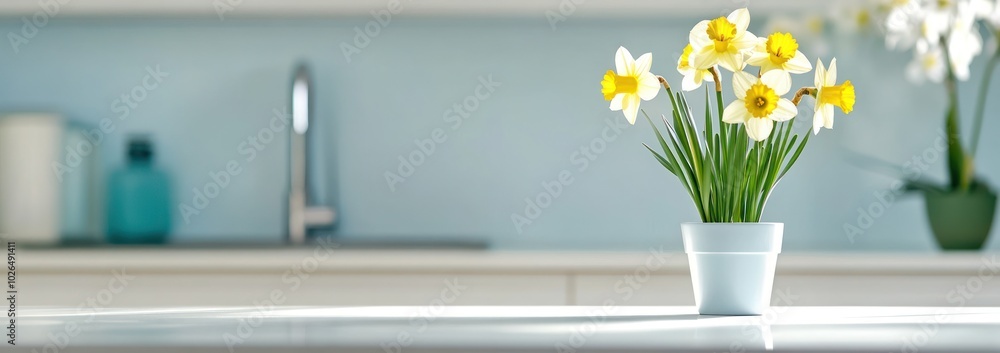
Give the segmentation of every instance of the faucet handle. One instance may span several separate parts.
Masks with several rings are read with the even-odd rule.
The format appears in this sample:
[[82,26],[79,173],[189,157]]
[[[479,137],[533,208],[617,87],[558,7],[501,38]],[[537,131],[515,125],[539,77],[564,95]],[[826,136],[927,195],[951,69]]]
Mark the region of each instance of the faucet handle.
[[333,208],[321,206],[309,206],[304,210],[303,219],[306,226],[323,226],[332,225],[335,221],[336,217],[336,213]]

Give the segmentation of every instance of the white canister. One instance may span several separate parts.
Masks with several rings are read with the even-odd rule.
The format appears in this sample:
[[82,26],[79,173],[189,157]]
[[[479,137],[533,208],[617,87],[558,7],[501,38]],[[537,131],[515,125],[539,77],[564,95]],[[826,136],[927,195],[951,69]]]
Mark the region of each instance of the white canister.
[[[97,158],[99,146],[86,138],[85,129],[67,122],[62,116],[52,113],[13,113],[0,116],[0,238],[28,244],[43,245],[56,245],[66,236],[93,241],[101,236],[102,212],[100,178]],[[81,147],[86,154],[79,153]]]

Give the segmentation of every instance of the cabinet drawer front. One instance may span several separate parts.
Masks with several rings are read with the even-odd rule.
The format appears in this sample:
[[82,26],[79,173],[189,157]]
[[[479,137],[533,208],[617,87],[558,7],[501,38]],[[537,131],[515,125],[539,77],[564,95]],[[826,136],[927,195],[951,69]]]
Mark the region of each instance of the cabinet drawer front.
[[278,305],[336,305],[354,306],[381,305],[566,305],[567,289],[565,276],[547,275],[419,274],[336,274],[316,273],[308,275],[254,274],[191,274],[129,273],[125,275],[101,274],[32,274],[19,278],[24,306],[95,306],[99,308],[137,307],[208,306],[251,306],[272,303]]

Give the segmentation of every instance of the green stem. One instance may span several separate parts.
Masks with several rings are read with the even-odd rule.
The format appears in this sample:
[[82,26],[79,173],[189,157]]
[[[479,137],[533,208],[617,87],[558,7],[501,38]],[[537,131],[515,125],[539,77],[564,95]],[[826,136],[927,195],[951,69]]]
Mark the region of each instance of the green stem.
[[[945,124],[948,146],[948,163],[951,190],[966,191],[971,183],[970,175],[972,170],[961,142],[959,126],[959,100],[957,82],[949,55],[946,49],[944,55],[946,62],[947,73],[945,83],[949,100],[949,104]],[[941,43],[943,47],[948,48],[947,42],[942,38]]]
[[984,80],[980,87],[974,119],[975,118],[970,149],[970,157],[975,158],[977,152],[986,100],[994,70],[1000,62],[1000,37],[998,37],[997,49],[995,51],[989,62],[987,63]]

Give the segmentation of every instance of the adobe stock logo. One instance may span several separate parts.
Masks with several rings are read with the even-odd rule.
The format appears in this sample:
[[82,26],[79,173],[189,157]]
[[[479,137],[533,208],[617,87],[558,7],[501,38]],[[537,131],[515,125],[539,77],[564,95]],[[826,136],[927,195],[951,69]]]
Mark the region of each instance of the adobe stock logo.
[[591,139],[587,144],[581,145],[570,154],[568,159],[571,165],[577,166],[575,172],[569,168],[559,171],[554,179],[542,181],[541,186],[543,190],[531,197],[525,197],[523,213],[514,212],[509,216],[517,234],[523,234],[525,230],[542,216],[544,210],[551,206],[575,180],[575,176],[587,171],[591,166],[609,147],[630,125],[625,123],[621,116],[614,118],[605,119],[605,126],[601,131],[600,135]]
[[275,108],[267,120],[267,124],[259,128],[255,134],[249,135],[234,147],[236,152],[244,157],[241,161],[235,158],[229,160],[217,170],[211,171],[207,174],[209,180],[200,187],[192,188],[190,203],[182,202],[178,204],[178,209],[186,225],[190,224],[193,217],[200,215],[210,204],[226,190],[233,180],[245,170],[244,166],[256,160],[259,152],[264,151],[288,126],[291,122],[291,116],[287,109],[280,110]]
[[340,42],[340,48],[344,56],[347,63],[351,63],[353,56],[361,53],[362,49],[366,48],[371,44],[372,40],[381,34],[383,29],[387,28],[391,23],[393,16],[399,14],[403,9],[403,3],[399,0],[389,0],[384,9],[372,10],[370,13],[372,19],[368,21],[362,26],[354,26],[354,31],[353,44],[346,41]]
[[212,4],[220,21],[225,21],[225,13],[233,12],[239,6],[243,4],[243,0],[215,0]]
[[62,6],[67,4],[73,0],[42,0],[37,3],[41,10],[34,12],[30,19],[25,16],[21,18],[23,24],[19,33],[13,32],[8,32],[7,37],[15,54],[20,53],[20,47],[29,43],[30,40],[36,37],[41,29],[48,25],[49,21],[60,13]]
[[[898,196],[902,195],[907,190],[904,182],[900,180],[893,180],[887,188],[872,192],[873,200],[867,205],[856,209],[858,215],[853,223],[846,222],[841,226],[849,243],[854,244],[859,236],[866,235],[868,231],[875,223],[879,219],[884,216],[895,203]],[[940,159],[947,156],[947,134],[943,129],[938,132],[936,137],[929,146],[919,153],[914,155],[901,165],[901,171],[906,180],[918,180]]]
[[61,160],[55,160],[50,163],[50,168],[56,176],[59,182],[63,182],[66,173],[73,173],[85,159],[101,146],[107,136],[116,131],[118,121],[124,121],[129,118],[132,111],[138,108],[140,103],[146,100],[150,93],[159,88],[165,78],[172,77],[170,73],[161,70],[160,65],[146,65],[143,77],[138,84],[120,94],[120,97],[111,102],[110,110],[118,115],[116,121],[106,116],[100,120],[95,128],[86,129],[81,132],[84,138],[74,144],[69,144],[64,147],[66,152]]
[[569,17],[573,16],[579,6],[585,4],[588,0],[561,0],[555,10],[547,10],[544,14],[552,30],[555,31],[559,23],[567,21]]
[[[399,162],[395,170],[385,170],[383,176],[390,191],[395,192],[401,183],[405,182],[417,172],[418,168],[428,161],[439,147],[448,140],[448,130],[439,126],[431,131],[428,138],[414,140],[415,147],[410,152],[396,156]],[[444,111],[442,118],[444,123],[450,124],[450,131],[458,131],[467,119],[471,118],[473,113],[479,109],[483,102],[489,99],[503,83],[493,80],[493,74],[478,76],[478,83],[470,94]]]

